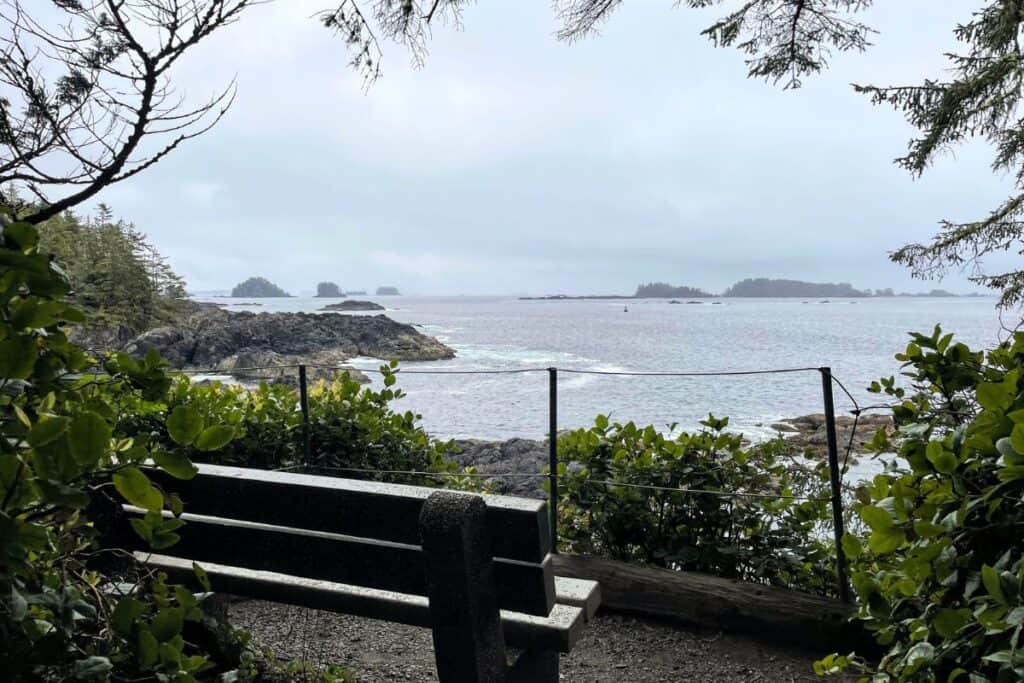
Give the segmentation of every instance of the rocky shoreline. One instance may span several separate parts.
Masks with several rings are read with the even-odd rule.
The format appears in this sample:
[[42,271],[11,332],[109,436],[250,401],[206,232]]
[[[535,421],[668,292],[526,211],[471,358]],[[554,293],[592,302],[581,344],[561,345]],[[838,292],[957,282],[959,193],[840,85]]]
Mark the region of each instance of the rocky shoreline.
[[[491,482],[499,493],[529,497],[547,497],[542,488],[544,477],[522,477],[521,473],[542,472],[548,465],[548,441],[516,438],[503,441],[493,441],[477,439],[456,439],[454,444],[458,450],[448,453],[449,457],[460,465],[475,467],[480,473],[493,476]],[[770,426],[799,452],[804,452],[823,459],[827,457],[827,438],[824,414],[810,414],[780,421]],[[841,459],[852,439],[852,456],[865,453],[864,444],[870,441],[879,428],[892,429],[891,419],[885,415],[860,416],[854,433],[854,419],[849,416],[837,416],[836,421],[837,440]]]
[[342,369],[360,381],[369,380],[356,370],[342,366],[357,355],[389,360],[420,361],[449,359],[455,356],[454,350],[410,325],[397,322],[383,315],[364,315],[354,316],[333,314],[229,312],[216,306],[199,306],[179,324],[151,329],[138,335],[124,328],[110,330],[76,331],[76,341],[92,351],[122,351],[138,357],[154,349],[176,369],[218,371],[245,380],[281,381],[294,384],[295,367],[279,369],[273,366],[304,364],[309,366],[310,379],[327,377]]

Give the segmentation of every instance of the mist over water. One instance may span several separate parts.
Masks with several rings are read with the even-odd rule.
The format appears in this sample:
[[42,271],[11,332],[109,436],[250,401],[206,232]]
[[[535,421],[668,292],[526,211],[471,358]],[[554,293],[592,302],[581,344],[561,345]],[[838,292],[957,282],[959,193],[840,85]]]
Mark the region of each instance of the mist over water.
[[[598,301],[523,301],[507,297],[365,297],[388,307],[385,314],[439,339],[456,350],[455,360],[402,363],[405,370],[514,370],[555,368],[615,372],[704,372],[828,366],[863,406],[880,400],[864,389],[871,380],[900,371],[894,355],[905,347],[909,330],[930,332],[936,321],[974,349],[998,342],[1001,327],[993,298],[930,299],[924,298],[834,299],[827,303],[789,299],[723,299],[720,304],[670,304],[664,300]],[[709,413],[731,418],[731,427],[753,436],[771,434],[769,425],[779,419],[822,411],[821,379],[818,372],[734,377],[644,377],[560,373],[558,385],[560,428],[588,426],[600,412],[617,420],[692,428]],[[398,386],[408,394],[395,407],[420,413],[427,429],[438,437],[545,438],[548,422],[548,373],[540,372],[492,375],[400,375]],[[261,306],[229,305],[231,311],[315,311],[331,300],[304,298],[246,300],[204,298],[222,303],[259,302]],[[837,387],[836,404],[839,415],[853,406]],[[359,368],[374,369],[380,362],[369,358],[352,361]]]

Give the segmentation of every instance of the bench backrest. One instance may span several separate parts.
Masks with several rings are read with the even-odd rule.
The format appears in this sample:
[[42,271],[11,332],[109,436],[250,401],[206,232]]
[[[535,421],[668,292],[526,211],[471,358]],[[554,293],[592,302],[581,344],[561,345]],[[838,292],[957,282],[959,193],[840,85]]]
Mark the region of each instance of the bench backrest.
[[[416,595],[427,595],[424,557],[420,545],[419,517],[425,499],[437,489],[413,486],[212,465],[200,465],[197,477],[183,482],[154,471],[153,476],[166,491],[179,493],[185,504],[187,526],[182,530],[180,543],[159,552],[183,558]],[[485,494],[486,518],[501,609],[542,616],[548,615],[555,604],[554,576],[549,556],[550,535],[547,505],[542,501]]]

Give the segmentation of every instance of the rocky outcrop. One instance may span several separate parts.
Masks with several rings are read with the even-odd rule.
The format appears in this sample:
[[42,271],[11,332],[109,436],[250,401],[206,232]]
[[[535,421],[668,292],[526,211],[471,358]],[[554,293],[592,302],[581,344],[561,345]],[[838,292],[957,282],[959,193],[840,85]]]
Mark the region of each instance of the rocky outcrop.
[[112,336],[104,349],[121,350],[134,355],[142,355],[153,348],[175,368],[208,369],[225,372],[241,379],[280,381],[291,384],[298,378],[296,369],[248,371],[244,368],[307,364],[310,379],[331,377],[335,371],[342,370],[360,381],[368,381],[364,375],[353,369],[341,367],[345,361],[357,356],[402,360],[436,360],[454,357],[454,351],[433,338],[422,334],[410,325],[399,323],[382,315],[362,316],[327,315],[303,313],[270,313],[232,312],[219,309],[203,309],[191,315],[181,324],[153,329],[129,339]]
[[[827,437],[824,414],[816,413],[785,420],[770,426],[778,432],[790,443],[801,449],[822,457],[827,457]],[[854,418],[846,415],[836,416],[836,431],[840,457],[844,455],[852,437],[853,441],[852,454],[864,453],[864,445],[871,440],[878,429],[883,428],[893,431],[892,419],[886,415],[860,415],[854,432]]]
[[[495,475],[491,483],[499,493],[538,498],[547,498],[542,486],[544,477],[524,477],[519,475],[523,473],[541,473],[548,464],[548,441],[515,438],[505,441],[489,441],[473,439],[462,439],[454,441],[457,451],[450,452],[447,456],[461,465],[474,467],[482,474]],[[501,477],[515,472],[517,476]]]
[[347,300],[345,301],[329,304],[321,308],[322,311],[357,311],[376,310],[381,311],[386,310],[384,306],[373,302],[361,300]]
[[365,384],[371,381],[366,374],[356,369],[343,364],[349,357],[330,349],[306,355],[294,355],[280,354],[273,351],[256,349],[242,351],[225,358],[215,368],[244,382],[258,382],[263,381],[297,387],[299,383],[298,364],[307,364],[307,379],[310,383],[322,380],[332,380],[337,373],[343,373],[360,383]]
[[98,328],[76,326],[71,328],[69,336],[71,341],[88,351],[94,353],[101,353],[106,350],[119,349],[136,337],[138,333],[136,329],[122,325]]
[[339,359],[359,356],[403,360],[434,360],[452,358],[455,354],[449,347],[415,330],[412,326],[396,322],[382,315],[368,316],[344,316],[301,313],[271,313],[231,312],[216,310],[192,316],[182,325],[153,329],[139,336],[127,344],[123,350],[133,354],[142,354],[153,347],[177,367],[215,367],[222,361],[242,351],[272,351],[281,355],[306,357],[323,351],[333,351]]

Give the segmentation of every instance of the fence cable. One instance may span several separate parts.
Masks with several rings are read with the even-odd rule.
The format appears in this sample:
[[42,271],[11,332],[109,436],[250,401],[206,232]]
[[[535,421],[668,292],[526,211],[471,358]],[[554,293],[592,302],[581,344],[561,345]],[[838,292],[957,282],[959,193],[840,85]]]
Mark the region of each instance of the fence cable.
[[[309,474],[316,474],[316,471],[331,471],[386,475],[399,475],[450,478],[471,477],[497,479],[506,478],[532,478],[549,479],[550,473],[529,473],[523,472],[495,473],[436,472],[417,470],[383,470],[368,468],[355,468],[347,467],[294,465],[282,468],[277,471],[291,471],[307,469],[314,470]],[[592,478],[584,478],[578,482],[677,493],[711,495],[730,498],[736,497],[827,502],[831,498],[775,493],[759,493],[672,487]]]
[[621,376],[655,376],[678,377],[739,376],[792,373],[814,371],[820,371],[820,368],[812,367],[802,367],[798,368],[788,368],[757,370],[735,371],[678,372],[646,371],[609,371],[556,368],[560,373]]

